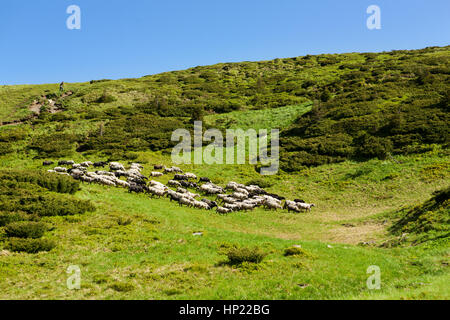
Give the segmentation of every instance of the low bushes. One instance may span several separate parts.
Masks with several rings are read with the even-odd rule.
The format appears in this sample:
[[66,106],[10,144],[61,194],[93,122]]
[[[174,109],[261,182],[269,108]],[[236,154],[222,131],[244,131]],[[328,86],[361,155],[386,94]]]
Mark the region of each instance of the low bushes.
[[0,212],[0,227],[2,227],[8,225],[9,223],[21,221],[31,220],[37,216],[30,215],[24,212]]
[[286,256],[310,256],[310,254],[305,250],[299,247],[291,246],[293,247],[286,248],[284,251],[283,255]]
[[20,252],[24,252],[33,254],[42,251],[49,251],[55,247],[55,243],[53,241],[46,239],[12,238],[10,238],[8,244],[8,249],[11,251]]
[[[63,176],[51,175],[44,173],[33,172],[28,170],[2,170],[0,173],[0,227],[3,227],[5,235],[9,239],[6,243],[7,247],[12,251],[31,253],[50,250],[56,245],[53,241],[41,239],[49,229],[47,224],[39,221],[41,216],[63,216],[79,214],[95,210],[95,208],[90,201],[80,200],[76,199],[71,196],[59,193],[73,193],[78,189],[79,185]],[[60,192],[56,193],[49,191],[50,190]]]
[[239,265],[245,262],[256,263],[260,263],[268,254],[262,251],[258,247],[252,248],[240,248],[234,247],[227,250],[226,254],[228,258],[228,264],[233,265]]
[[51,134],[45,134],[34,136],[32,140],[28,146],[29,148],[38,152],[38,157],[43,158],[58,158],[70,155],[73,151],[74,147],[74,143],[78,140],[77,136],[73,134],[63,133],[58,132]]
[[273,182],[266,179],[260,178],[250,179],[246,184],[247,186],[252,185],[256,185],[262,188],[267,188],[271,187],[274,183]]
[[108,287],[118,292],[128,292],[134,290],[134,286],[131,283],[115,282]]
[[34,239],[41,238],[48,229],[47,225],[41,222],[21,221],[18,222],[13,222],[8,224],[5,228],[5,232],[8,237],[23,238],[32,238]]
[[403,237],[406,236],[407,242],[412,242],[413,244],[417,244],[432,240],[447,238],[450,236],[450,186],[448,188],[435,192],[434,196],[423,203],[412,208],[408,208],[404,209],[399,212],[401,218],[392,225],[389,230],[392,234]]
[[7,180],[19,182],[27,182],[38,185],[51,191],[62,193],[66,193],[73,194],[80,189],[79,188],[80,183],[68,176],[62,175],[57,175],[46,172],[35,171],[29,170],[2,170],[0,173],[0,180]]

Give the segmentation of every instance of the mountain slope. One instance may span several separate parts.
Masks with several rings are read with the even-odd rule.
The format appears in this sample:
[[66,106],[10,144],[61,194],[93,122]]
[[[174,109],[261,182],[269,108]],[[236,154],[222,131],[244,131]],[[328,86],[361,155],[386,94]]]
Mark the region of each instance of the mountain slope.
[[[314,102],[312,110],[306,114],[299,111],[296,122],[282,132],[281,166],[284,171],[296,171],[305,167],[352,159],[383,158],[392,154],[407,154],[432,150],[430,144],[448,145],[449,101],[450,47],[433,47],[420,50],[308,56],[257,62],[226,63],[148,76],[138,79],[102,80],[86,83],[66,84],[66,90],[73,91],[73,95],[62,98],[56,85],[0,87],[0,108],[3,112],[1,122],[22,120],[33,124],[35,129],[28,137],[19,149],[41,157],[57,157],[69,155],[76,149],[81,152],[99,152],[112,159],[123,159],[129,152],[152,149],[159,150],[171,147],[170,134],[174,129],[182,127],[191,128],[191,121],[234,111],[248,111],[282,107]],[[52,115],[45,106],[40,114],[30,118],[28,107],[34,100],[48,101],[49,97],[54,98],[61,112]],[[5,145],[1,149],[5,153],[12,150]]]

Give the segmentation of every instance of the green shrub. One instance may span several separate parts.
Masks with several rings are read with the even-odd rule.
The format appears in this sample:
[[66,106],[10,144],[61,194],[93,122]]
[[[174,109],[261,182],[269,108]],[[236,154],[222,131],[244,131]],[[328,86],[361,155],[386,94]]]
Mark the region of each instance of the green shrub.
[[246,184],[247,186],[252,185],[256,185],[262,188],[268,188],[272,186],[274,184],[273,181],[271,181],[267,179],[259,178],[249,180]]
[[391,233],[398,236],[408,234],[407,241],[415,243],[420,243],[432,240],[443,239],[450,237],[450,186],[434,193],[433,197],[423,203],[412,208],[406,208],[399,211],[401,218],[396,221],[389,229]]
[[283,255],[286,256],[294,256],[292,255],[299,256],[310,256],[310,254],[306,251],[303,249],[299,247],[290,247],[285,249]]
[[256,263],[260,263],[266,257],[267,253],[263,252],[257,247],[253,248],[232,248],[227,251],[226,254],[228,258],[228,263],[231,265],[238,265],[244,262]]
[[24,252],[34,254],[43,251],[49,251],[53,249],[56,245],[53,241],[46,239],[19,238],[10,238],[7,244],[7,248],[11,251],[18,252]]
[[28,212],[37,214],[42,217],[43,216],[62,216],[82,214],[86,212],[90,212],[95,211],[95,206],[88,200],[82,200],[67,198],[59,196],[48,195],[44,197],[39,197],[33,204],[23,205],[22,210]]
[[121,292],[128,292],[134,290],[134,286],[130,283],[119,282],[115,282],[108,287],[116,291]]
[[123,226],[124,226],[128,225],[132,223],[132,219],[131,218],[127,218],[119,217],[117,220],[118,225]]
[[60,193],[68,193],[73,194],[79,190],[80,182],[75,180],[69,176],[53,174],[51,173],[32,170],[0,170],[0,180],[7,180],[19,182],[27,182],[38,185],[51,191],[54,191]]
[[66,133],[57,132],[52,134],[45,134],[34,136],[31,142],[28,147],[33,150],[36,150],[38,153],[40,158],[59,158],[67,156],[71,154],[74,144],[78,139],[75,135]]
[[0,227],[1,227],[13,222],[24,221],[35,219],[38,217],[31,215],[30,215],[23,212],[0,212]]
[[13,152],[14,151],[10,143],[4,142],[0,142],[0,156],[8,154]]
[[117,98],[112,95],[105,92],[98,98],[99,99],[95,102],[100,103],[109,103],[117,101]]
[[93,282],[97,284],[103,284],[109,282],[111,280],[109,276],[102,274],[97,274],[93,276]]
[[13,222],[8,224],[5,228],[5,232],[8,237],[23,238],[32,238],[34,239],[41,238],[48,229],[47,225],[45,223],[39,222],[21,221]]

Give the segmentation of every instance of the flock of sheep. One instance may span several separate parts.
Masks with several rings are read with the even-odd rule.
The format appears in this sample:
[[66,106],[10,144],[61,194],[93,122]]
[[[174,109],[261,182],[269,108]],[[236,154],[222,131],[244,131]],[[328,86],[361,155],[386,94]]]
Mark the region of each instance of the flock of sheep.
[[[163,170],[150,172],[150,177],[159,177],[169,173],[175,174],[173,178],[166,185],[162,183],[148,178],[141,173],[143,166],[138,163],[132,163],[129,169],[125,169],[124,165],[118,162],[94,162],[88,161],[81,163],[76,163],[71,160],[63,160],[58,162],[58,166],[48,171],[70,176],[77,180],[89,183],[96,183],[109,186],[114,186],[127,188],[129,192],[144,193],[148,194],[152,197],[167,197],[172,201],[177,201],[179,205],[208,210],[215,208],[218,213],[225,214],[236,211],[245,211],[260,207],[272,210],[285,209],[296,212],[310,211],[314,204],[309,204],[300,199],[290,201],[276,194],[269,193],[257,185],[245,185],[230,181],[224,188],[213,183],[206,177],[198,177],[192,173],[185,173],[178,167],[166,167],[162,165],[155,165],[153,170]],[[99,170],[92,172],[87,171],[90,166],[97,168],[109,167],[109,171]],[[215,201],[205,198],[197,200],[202,195],[215,197]],[[43,166],[53,165],[53,161],[44,161]],[[188,188],[195,189],[196,193],[190,192]],[[126,181],[120,178],[125,177]],[[176,190],[171,189],[170,187],[176,188]]]

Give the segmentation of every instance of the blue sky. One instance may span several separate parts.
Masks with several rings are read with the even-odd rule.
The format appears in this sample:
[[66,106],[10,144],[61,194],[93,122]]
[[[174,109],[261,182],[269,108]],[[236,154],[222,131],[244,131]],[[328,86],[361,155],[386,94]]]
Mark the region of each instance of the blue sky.
[[[251,61],[324,53],[361,52],[376,52],[397,49],[415,49],[430,46],[444,46],[450,44],[450,0],[343,0],[279,0],[275,1],[255,0],[192,0],[186,1],[120,0],[1,0],[0,5],[0,84],[26,84],[68,82],[79,82],[105,78],[112,79],[138,77],[151,74],[222,62]],[[66,28],[67,7],[74,4],[81,8],[81,30],[70,30]],[[367,7],[374,4],[381,8],[381,30],[370,30],[366,28]]]

